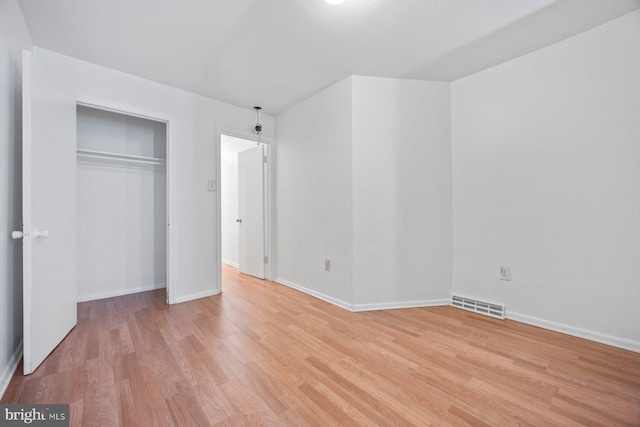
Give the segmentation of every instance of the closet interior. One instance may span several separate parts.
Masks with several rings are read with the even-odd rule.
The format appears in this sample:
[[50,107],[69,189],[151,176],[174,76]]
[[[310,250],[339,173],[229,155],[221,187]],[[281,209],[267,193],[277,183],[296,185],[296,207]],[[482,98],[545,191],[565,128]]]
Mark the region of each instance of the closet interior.
[[167,178],[166,173],[167,155],[167,123],[85,106],[77,105],[77,178],[78,302],[133,293],[166,287],[167,277]]

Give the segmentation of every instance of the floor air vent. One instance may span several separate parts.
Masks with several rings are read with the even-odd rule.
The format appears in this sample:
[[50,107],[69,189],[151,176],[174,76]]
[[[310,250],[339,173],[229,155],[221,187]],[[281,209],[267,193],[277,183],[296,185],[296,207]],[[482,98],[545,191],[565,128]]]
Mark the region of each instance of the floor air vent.
[[484,302],[462,297],[453,295],[451,305],[460,308],[482,314],[501,319],[505,319],[505,307],[502,305]]

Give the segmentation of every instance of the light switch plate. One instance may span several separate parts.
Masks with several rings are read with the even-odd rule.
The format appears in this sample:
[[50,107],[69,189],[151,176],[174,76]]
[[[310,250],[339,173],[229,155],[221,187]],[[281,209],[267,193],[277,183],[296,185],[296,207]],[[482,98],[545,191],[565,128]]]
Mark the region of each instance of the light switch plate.
[[216,180],[208,180],[208,191],[216,191]]

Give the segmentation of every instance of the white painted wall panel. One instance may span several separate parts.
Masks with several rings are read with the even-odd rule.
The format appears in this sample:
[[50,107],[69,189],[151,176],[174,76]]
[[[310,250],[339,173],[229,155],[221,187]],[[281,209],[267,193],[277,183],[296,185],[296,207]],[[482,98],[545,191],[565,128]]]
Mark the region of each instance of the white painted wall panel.
[[[640,78],[640,12],[634,12],[602,26],[547,48],[454,82],[452,89],[453,119],[453,292],[464,296],[506,304],[508,315],[569,330],[585,330],[604,338],[628,340],[640,348],[640,311],[637,307],[640,295]],[[499,265],[511,266],[513,281],[507,282],[498,280]]]
[[451,180],[450,91],[448,83],[353,76],[353,278],[354,306],[412,303],[418,305],[422,302],[446,299],[450,296],[451,268]]
[[[321,92],[277,117],[277,157],[276,161],[277,203],[277,277],[283,282],[295,284],[331,301],[356,310],[388,307],[426,305],[446,302],[450,294],[451,270],[451,190],[450,101],[449,84],[352,76]],[[324,271],[323,258],[331,259],[331,272]]]
[[166,124],[161,122],[83,106],[78,106],[77,134],[78,138],[77,144],[79,149],[138,156],[166,159]]
[[163,203],[156,203],[156,195],[164,201],[164,195],[156,186],[164,187],[164,172],[78,164],[78,300],[83,301],[153,289],[166,286],[166,232],[164,228],[165,209]]
[[[277,116],[276,161],[276,238],[277,257],[276,274],[277,280],[302,287],[323,297],[334,300],[339,304],[351,304],[352,228],[351,143],[351,78],[347,78]],[[331,271],[324,271],[325,258],[331,259]]]

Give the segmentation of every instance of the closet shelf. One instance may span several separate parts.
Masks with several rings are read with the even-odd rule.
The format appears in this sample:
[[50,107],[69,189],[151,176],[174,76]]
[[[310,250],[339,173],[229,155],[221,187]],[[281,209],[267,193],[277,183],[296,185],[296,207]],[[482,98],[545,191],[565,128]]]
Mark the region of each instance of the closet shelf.
[[155,170],[159,171],[166,170],[166,159],[115,153],[97,151],[91,150],[77,149],[77,163],[80,164],[117,167],[143,169],[146,170]]

